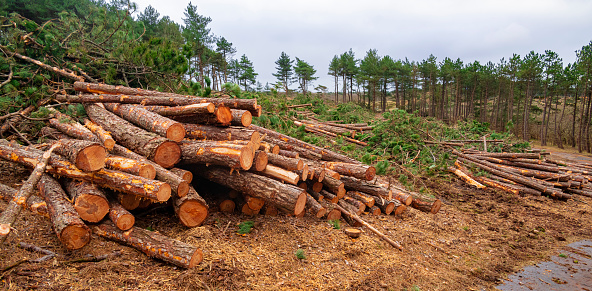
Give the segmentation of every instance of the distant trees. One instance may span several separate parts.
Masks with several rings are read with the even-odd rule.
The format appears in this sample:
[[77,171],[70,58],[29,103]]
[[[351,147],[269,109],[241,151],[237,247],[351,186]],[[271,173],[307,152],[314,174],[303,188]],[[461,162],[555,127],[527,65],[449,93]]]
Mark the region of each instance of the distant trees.
[[277,72],[273,74],[281,84],[284,89],[286,96],[289,90],[289,86],[293,81],[293,71],[292,64],[295,60],[291,60],[289,56],[284,52],[282,52],[279,58],[275,62],[276,66],[275,68]]
[[319,78],[315,76],[316,72],[313,66],[302,60],[296,57],[296,66],[294,66],[294,72],[299,83],[300,87],[302,90],[303,94],[307,94],[307,88],[310,83],[315,80]]
[[[297,57],[293,60],[284,52],[282,52],[279,58],[275,61],[276,67],[276,73],[271,74],[278,80],[278,84],[284,89],[286,95],[289,93],[289,85],[297,81],[304,95],[308,92],[308,86],[315,80],[319,78],[315,76],[317,71],[313,66]],[[296,61],[296,65],[292,64]]]

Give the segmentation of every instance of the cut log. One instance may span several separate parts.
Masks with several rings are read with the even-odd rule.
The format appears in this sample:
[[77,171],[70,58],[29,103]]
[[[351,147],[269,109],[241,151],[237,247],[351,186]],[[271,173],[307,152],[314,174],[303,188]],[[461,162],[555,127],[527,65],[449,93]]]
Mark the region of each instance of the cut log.
[[[56,155],[52,155],[49,161],[49,165],[46,170],[47,172],[75,179],[88,181],[108,188],[126,193],[143,196],[143,197],[159,201],[166,201],[170,196],[170,186],[163,182],[152,180],[115,171],[103,169],[93,173],[82,172],[71,163],[64,159]],[[36,149],[11,144],[4,140],[0,140],[0,157],[32,168],[36,166],[37,161],[43,152]]]
[[171,116],[171,118],[177,121],[185,123],[189,123],[209,125],[224,126],[230,126],[232,121],[232,113],[230,109],[222,105],[218,105],[215,110],[212,114],[208,113],[204,114],[193,115]]
[[85,119],[84,122],[84,126],[90,130],[93,134],[95,134],[103,146],[108,150],[112,150],[114,145],[115,145],[115,141],[112,137],[110,133],[106,131],[100,126],[91,120]]
[[408,207],[400,202],[401,201],[396,200],[392,200],[389,202],[393,203],[394,206],[392,214],[397,215],[399,215],[403,213],[407,208]]
[[265,169],[262,171],[260,173],[266,176],[282,181],[289,183],[293,185],[297,185],[300,180],[300,175],[296,173],[287,170],[273,165],[267,165]]
[[192,268],[199,264],[203,258],[203,254],[200,249],[192,245],[170,238],[158,233],[142,229],[143,228],[134,227],[127,231],[122,231],[109,222],[104,222],[93,227],[93,231],[96,235],[125,244],[138,250],[151,257],[157,258],[162,260],[184,268]]
[[458,169],[451,167],[449,167],[448,170],[456,175],[464,181],[470,185],[471,185],[479,189],[482,189],[486,187],[480,183],[476,181],[468,175],[462,171]]
[[224,141],[227,140],[243,140],[252,141],[259,140],[260,135],[257,131],[249,129],[237,127],[224,127],[224,128],[207,125],[187,123],[183,123],[187,133],[185,138],[194,139],[200,139]]
[[71,138],[71,137],[54,128],[46,126],[39,131],[42,137],[42,138],[46,138],[54,140],[65,139]]
[[375,206],[377,206],[382,212],[383,213],[387,215],[391,214],[395,208],[395,203],[391,201],[385,199],[379,196],[374,196],[370,194],[366,193],[361,193],[372,197],[375,199]]
[[206,202],[197,192],[193,187],[190,187],[189,193],[182,197],[174,197],[173,204],[175,212],[182,224],[188,227],[193,227],[200,226],[204,222],[207,217],[208,211],[208,206]]
[[240,126],[247,127],[251,125],[252,120],[252,116],[251,112],[247,111],[247,110],[231,109],[231,113],[232,119],[231,124],[236,126]]
[[297,186],[302,189],[306,191],[307,189],[308,191],[308,183],[307,185],[306,181],[300,181]]
[[352,190],[364,193],[370,194],[374,196],[382,197],[388,200],[392,200],[392,192],[384,187],[378,185],[370,184],[361,180],[348,176],[343,176],[341,180],[344,184],[347,190]]
[[205,142],[194,141],[181,144],[182,163],[187,164],[208,164],[224,166],[239,169],[247,170],[251,168],[253,161],[253,153],[252,148],[248,146],[232,145],[222,142]]
[[141,161],[127,158],[123,157],[110,155],[105,160],[105,164],[107,168],[114,170],[128,173],[148,179],[155,179],[156,175],[155,167],[151,164]]
[[268,155],[267,153],[263,151],[257,150],[255,153],[254,160],[254,164],[253,169],[260,172],[265,170],[268,164]]
[[280,149],[278,153],[280,155],[290,158],[298,159],[299,158],[299,154],[296,152],[285,150]]
[[325,175],[329,177],[331,177],[337,180],[339,180],[341,179],[341,175],[337,172],[330,169],[325,168]]
[[325,176],[325,177],[321,183],[323,184],[324,188],[328,190],[330,192],[335,194],[340,199],[344,197],[346,193],[344,183],[339,180],[332,178],[334,177],[329,177]]
[[374,206],[375,200],[376,199],[372,197],[364,194],[357,191],[347,191],[346,193],[346,197],[350,197],[355,199],[363,203],[368,207],[370,208]]
[[[22,206],[27,209],[36,214],[48,217],[49,218],[46,202],[41,198],[37,196],[31,195],[26,201],[26,203]],[[6,185],[0,183],[0,199],[1,199],[9,203],[14,200],[18,191],[15,189]],[[15,199],[17,200],[21,201],[23,200]]]
[[16,220],[22,208],[26,205],[29,198],[32,194],[37,184],[41,179],[45,171],[52,153],[60,144],[53,144],[47,151],[43,153],[29,177],[21,187],[18,192],[11,194],[12,198],[9,203],[0,216],[0,244],[4,243],[11,230],[11,226]]
[[140,206],[141,200],[141,198],[136,195],[123,193],[117,193],[117,200],[122,207],[127,210],[131,211],[136,209]]
[[135,222],[135,217],[127,210],[116,200],[111,197],[108,197],[109,205],[110,208],[109,213],[109,217],[111,221],[115,224],[117,228],[124,231],[128,230],[134,226]]
[[302,170],[304,166],[304,163],[299,159],[290,158],[277,154],[276,154],[270,153],[272,154],[268,154],[268,161],[272,164],[283,168],[290,171],[297,170]]
[[343,201],[357,208],[357,211],[353,212],[359,215],[365,211],[366,207],[366,205],[360,201],[357,200],[347,196],[345,196],[341,201]]
[[71,179],[66,179],[64,183],[64,187],[76,210],[81,219],[93,223],[99,222],[101,220],[109,213],[109,204],[106,196],[96,185],[85,181],[75,181]]
[[369,209],[369,213],[372,215],[377,216],[381,214],[382,213],[379,207],[377,206],[373,206]]
[[246,196],[245,194],[244,199],[246,203],[250,209],[256,212],[259,212],[265,204],[265,200],[255,197],[247,195]]
[[341,216],[345,221],[348,224],[353,227],[361,227],[362,225],[361,223],[353,218],[354,214],[357,210],[355,207],[341,200],[335,205],[336,209],[337,209],[341,211]]
[[39,192],[46,202],[53,229],[59,239],[66,248],[72,250],[79,249],[88,244],[91,238],[91,232],[81,219],[58,182],[48,175],[44,174],[38,184]]
[[312,214],[317,218],[321,218],[325,216],[327,210],[314,198],[309,194],[307,196],[306,208],[307,207],[311,213]]
[[324,200],[319,201],[319,202],[326,210],[326,214],[324,218],[328,220],[339,220],[341,217],[341,211],[335,208],[335,204]]
[[334,194],[329,192],[325,190],[315,191],[313,189],[313,192],[317,192],[325,198],[322,199],[331,203],[335,204],[339,202],[340,198]]
[[55,150],[56,152],[65,157],[79,169],[85,172],[93,172],[101,169],[105,166],[106,150],[103,146],[98,143],[89,141],[73,139],[63,139],[56,142],[58,145]]
[[3,51],[4,52],[8,53],[12,56],[17,57],[28,62],[30,62],[46,70],[50,71],[59,75],[66,78],[76,81],[84,81],[84,77],[80,76],[77,75],[71,72],[52,66],[46,64],[42,62],[28,57],[15,52],[8,51],[4,46]]
[[248,172],[242,172],[238,174],[231,175],[228,168],[212,167],[200,167],[196,173],[211,181],[233,189],[245,194],[263,199],[270,203],[274,204],[279,208],[292,214],[297,215],[301,213],[304,209],[306,204],[306,192],[301,189],[291,185],[287,185],[275,180],[263,176]]
[[353,238],[359,238],[361,235],[362,231],[356,228],[348,227],[344,229],[344,233],[350,237]]
[[301,177],[299,178],[303,181],[309,180],[310,176],[310,172],[308,165],[304,165],[302,170],[294,170],[292,171],[296,173]]
[[144,106],[145,109],[163,116],[182,116],[193,115],[210,114],[215,112],[216,106],[212,103],[201,103],[197,104],[194,104],[182,106]]
[[184,169],[178,168],[172,168],[171,167],[170,172],[180,177],[185,181],[188,183],[191,183],[193,179],[193,173],[190,171]]
[[345,175],[368,181],[374,180],[376,174],[376,170],[373,166],[369,166],[361,164],[357,164],[338,162],[327,162],[323,164],[327,168],[337,172],[342,175]]
[[540,159],[541,156],[540,153],[490,153],[480,152],[472,155],[487,157],[500,158],[507,158],[514,159],[519,158],[536,159]]
[[165,168],[171,168],[180,160],[181,152],[177,143],[171,141],[154,133],[142,129],[133,125],[125,120],[97,105],[93,104],[85,104],[86,111],[91,120],[102,126],[104,129],[109,131],[118,143],[150,159]]
[[433,202],[429,201],[425,201],[419,198],[414,198],[412,204],[410,205],[414,208],[426,213],[430,213],[434,214],[438,212],[441,206],[441,204],[440,200],[436,200]]
[[186,134],[184,126],[180,123],[168,118],[147,110],[141,106],[125,104],[105,103],[104,105],[106,109],[112,112],[122,118],[150,132],[152,132],[176,142],[179,142],[183,140]]
[[264,209],[263,211],[264,215],[269,216],[276,216],[280,213],[279,212],[276,206],[272,205],[265,205]]
[[221,212],[229,213],[233,213],[236,206],[235,202],[233,200],[227,199],[223,199],[218,205]]

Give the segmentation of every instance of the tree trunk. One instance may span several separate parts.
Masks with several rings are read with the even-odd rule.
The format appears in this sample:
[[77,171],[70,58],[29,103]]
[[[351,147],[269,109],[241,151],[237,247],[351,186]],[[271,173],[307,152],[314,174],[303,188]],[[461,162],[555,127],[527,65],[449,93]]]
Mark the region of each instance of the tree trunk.
[[297,185],[300,180],[300,175],[280,167],[278,167],[271,165],[267,165],[264,170],[259,173],[260,174],[294,185]]
[[374,196],[382,197],[388,200],[392,200],[392,191],[378,185],[371,184],[367,183],[355,178],[347,176],[343,176],[341,180],[344,184],[347,190],[352,190],[373,195]]
[[186,138],[193,139],[197,139],[216,140],[220,141],[227,140],[241,140],[254,141],[259,139],[260,135],[257,131],[239,127],[226,127],[224,128],[212,126],[196,124],[184,123],[184,126],[187,132]]
[[108,197],[109,207],[110,208],[109,213],[109,217],[112,222],[116,225],[116,227],[123,231],[131,229],[135,223],[135,217],[127,210],[115,199],[111,197]]
[[109,204],[105,195],[101,189],[99,189],[97,185],[82,181],[75,181],[71,179],[65,179],[64,187],[74,206],[81,219],[93,223],[99,222],[101,220],[109,213]]
[[43,175],[38,185],[40,193],[46,202],[49,215],[52,222],[52,226],[58,238],[67,249],[72,250],[79,249],[88,244],[91,238],[91,232],[81,219],[58,182],[47,175]]
[[150,106],[143,106],[143,108],[150,111],[160,115],[169,117],[170,116],[200,115],[203,114],[211,114],[215,112],[216,106],[212,103],[199,103],[195,104],[180,106],[160,106],[156,105]]
[[268,161],[272,164],[288,170],[288,171],[301,170],[304,168],[304,164],[302,160],[293,158],[286,157],[278,154],[269,153],[267,156],[268,156]]
[[332,177],[325,176],[321,183],[323,184],[324,188],[325,188],[330,192],[334,194],[340,199],[344,197],[346,193],[345,187],[343,182]]
[[368,181],[374,180],[376,174],[376,170],[373,166],[369,166],[361,164],[355,164],[340,162],[325,162],[324,166],[329,169],[337,172],[342,175],[345,175]]
[[247,127],[251,125],[252,119],[252,114],[248,111],[245,110],[231,109],[231,114],[232,118],[231,125]]
[[309,194],[307,194],[306,208],[308,208],[312,215],[313,214],[316,218],[320,218],[324,217],[327,211],[318,201]]
[[108,150],[112,150],[114,145],[115,145],[115,142],[110,133],[106,131],[100,126],[92,121],[85,118],[84,122],[85,127],[89,129],[92,133],[96,135],[102,145]]
[[373,207],[375,203],[375,198],[372,197],[368,195],[363,194],[357,191],[347,191],[346,196],[346,197],[350,197],[362,202],[363,203],[369,208]]
[[201,250],[194,246],[165,236],[161,234],[136,227],[124,232],[119,229],[109,222],[104,222],[93,227],[93,231],[96,235],[125,244],[138,250],[151,257],[157,258],[162,260],[184,268],[192,268],[199,264],[203,258],[203,254]]
[[218,105],[215,110],[213,114],[209,113],[202,114],[196,115],[185,115],[171,116],[171,118],[177,121],[187,123],[199,124],[221,126],[230,126],[233,120],[231,109],[227,107],[222,105]]
[[153,165],[143,162],[139,160],[131,159],[123,157],[110,155],[105,160],[105,164],[107,168],[114,170],[128,173],[148,179],[155,179],[156,175],[156,171]]
[[107,153],[105,148],[98,143],[84,140],[68,139],[62,139],[55,142],[58,146],[56,147],[55,151],[66,158],[79,169],[85,172],[93,172],[102,169],[105,165],[105,161]]
[[204,142],[195,141],[191,142],[188,142],[181,145],[182,161],[185,164],[208,164],[217,165],[240,169],[247,170],[251,168],[253,161],[253,150],[250,146],[233,145],[222,142]]

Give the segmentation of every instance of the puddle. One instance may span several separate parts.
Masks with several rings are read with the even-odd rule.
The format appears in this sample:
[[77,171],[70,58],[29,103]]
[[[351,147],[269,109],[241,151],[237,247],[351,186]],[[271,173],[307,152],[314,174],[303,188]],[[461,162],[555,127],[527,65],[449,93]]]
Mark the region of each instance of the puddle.
[[592,291],[592,241],[588,240],[583,240],[571,244],[564,248],[559,256],[553,256],[549,262],[545,262],[532,266],[525,267],[521,272],[511,275],[505,280],[503,284],[495,287],[499,290],[567,290],[565,291],[583,290]]

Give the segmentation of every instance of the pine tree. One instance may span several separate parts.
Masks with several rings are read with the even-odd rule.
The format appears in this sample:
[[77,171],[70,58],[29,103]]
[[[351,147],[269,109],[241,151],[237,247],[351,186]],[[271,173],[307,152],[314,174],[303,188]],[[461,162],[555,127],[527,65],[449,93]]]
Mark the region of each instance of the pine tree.
[[296,57],[296,65],[294,68],[294,72],[298,80],[300,87],[302,90],[303,94],[306,94],[309,83],[319,78],[315,77],[316,71],[313,66],[302,60]]
[[289,56],[283,51],[278,59],[275,63],[277,65],[276,69],[276,73],[273,74],[277,79],[283,86],[287,97],[288,94],[290,84],[293,83],[293,71],[292,64],[295,60],[291,60]]

